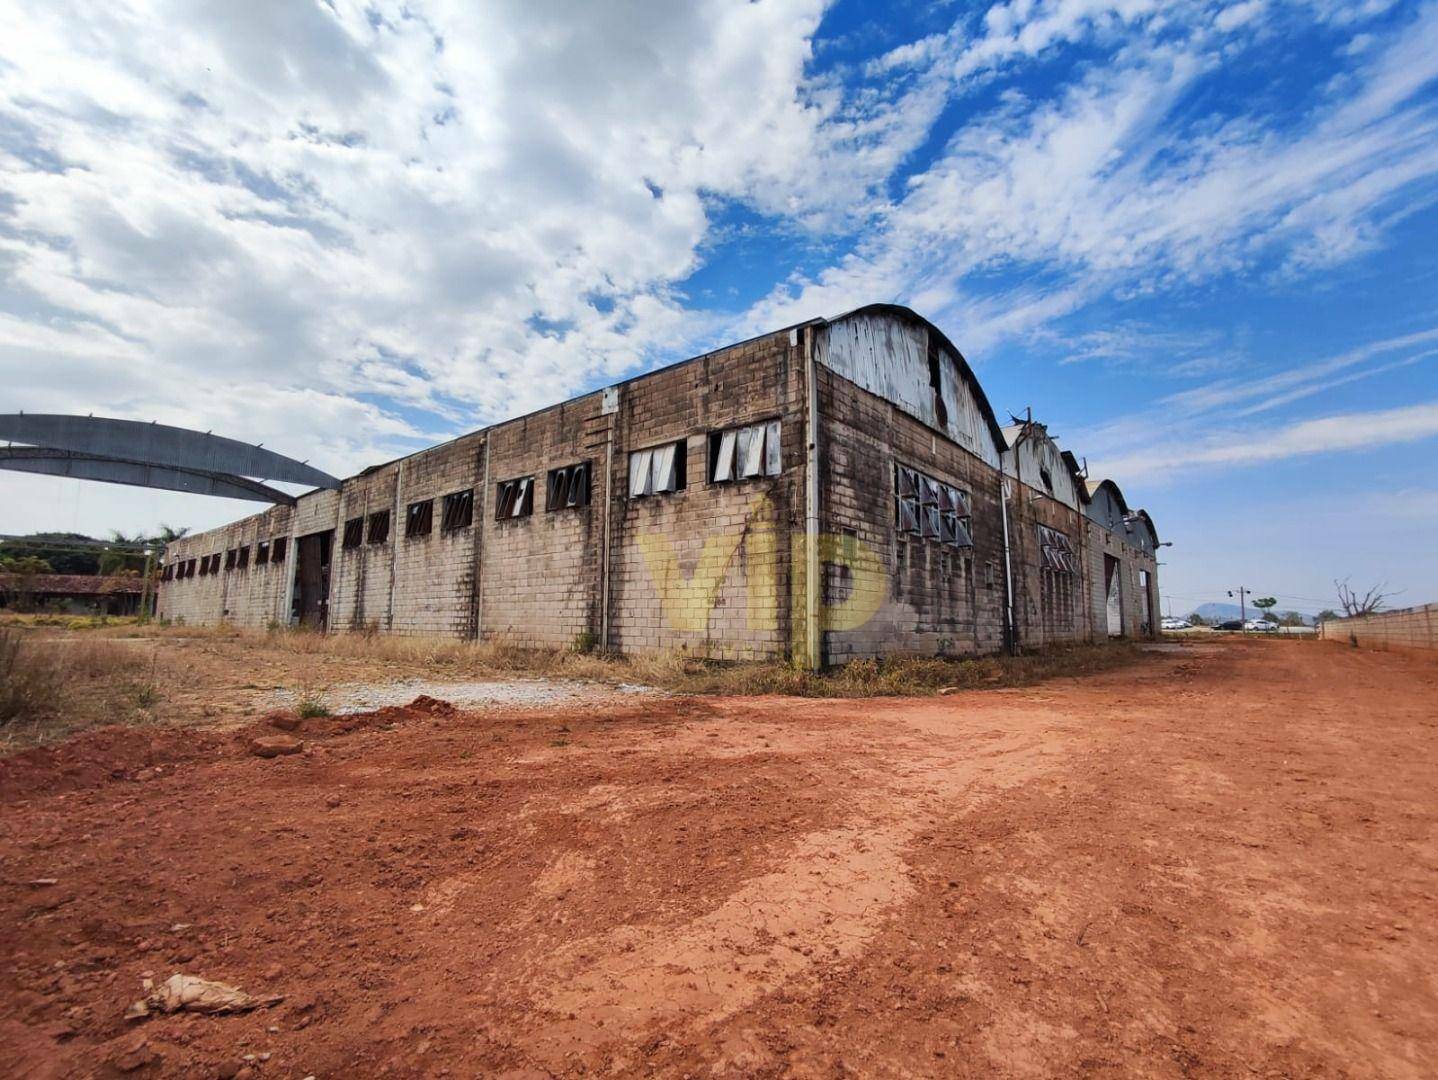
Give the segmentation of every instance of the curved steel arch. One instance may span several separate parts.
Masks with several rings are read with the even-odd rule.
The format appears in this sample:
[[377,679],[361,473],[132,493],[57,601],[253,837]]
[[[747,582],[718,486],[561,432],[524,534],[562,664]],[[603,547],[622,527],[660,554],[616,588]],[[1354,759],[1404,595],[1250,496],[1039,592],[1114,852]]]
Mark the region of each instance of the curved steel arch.
[[0,448],[0,469],[207,495],[294,506],[296,499],[287,493],[247,478],[207,472],[203,470],[175,468],[50,448],[24,446]]
[[50,449],[63,450],[102,460],[117,460],[190,471],[221,477],[245,477],[310,485],[321,488],[339,488],[340,480],[313,467],[257,445],[187,429],[141,421],[65,415],[20,413],[0,416],[0,439]]

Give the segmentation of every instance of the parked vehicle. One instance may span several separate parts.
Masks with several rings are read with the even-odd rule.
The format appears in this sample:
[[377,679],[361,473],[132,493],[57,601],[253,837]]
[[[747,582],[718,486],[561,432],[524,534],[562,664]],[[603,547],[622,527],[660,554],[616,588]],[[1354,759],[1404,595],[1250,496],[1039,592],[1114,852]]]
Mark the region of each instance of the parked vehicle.
[[1251,619],[1243,627],[1250,632],[1277,632],[1278,628],[1277,623],[1262,619]]
[[1164,617],[1161,621],[1161,628],[1165,631],[1178,631],[1192,628],[1192,624],[1188,620],[1174,617]]
[[1242,631],[1245,627],[1245,623],[1241,620],[1236,619],[1218,623],[1213,629],[1224,631]]

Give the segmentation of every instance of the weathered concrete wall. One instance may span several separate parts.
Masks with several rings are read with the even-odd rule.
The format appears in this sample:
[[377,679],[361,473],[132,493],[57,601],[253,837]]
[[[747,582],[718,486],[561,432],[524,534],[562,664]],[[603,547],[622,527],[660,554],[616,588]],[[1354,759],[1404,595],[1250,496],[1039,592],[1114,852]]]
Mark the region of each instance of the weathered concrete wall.
[[[529,647],[567,647],[598,643],[600,624],[603,511],[607,494],[605,471],[609,418],[603,411],[603,394],[593,394],[496,427],[489,431],[488,481],[476,506],[476,523],[483,532],[479,606],[483,637]],[[589,506],[547,510],[549,470],[589,462],[591,481]],[[533,477],[532,512],[524,517],[496,518],[498,485],[523,477]]]
[[[997,652],[1006,640],[1002,435],[963,358],[913,314],[882,306],[857,315],[762,336],[366,471],[343,485],[171,545],[170,562],[249,546],[250,565],[162,583],[160,614],[194,623],[290,624],[313,593],[296,587],[302,540],[321,535],[331,537],[326,624],[329,633],[367,630],[499,640],[523,646],[600,646],[634,654],[675,649],[714,659],[772,659],[804,654],[806,600],[807,348],[813,348],[820,421],[818,462],[821,659],[827,662],[900,653],[959,655]],[[1101,549],[1123,553],[1126,602],[1136,602],[1138,570],[1153,559],[1102,529],[1085,527],[1070,469],[1052,445],[1041,445],[1013,460],[1009,515],[1018,639],[1026,647],[1102,635],[1094,615],[1102,583]],[[896,527],[896,468],[901,465],[966,495],[971,544],[950,543]],[[679,490],[633,493],[630,484],[631,454],[664,445],[678,446],[685,479]],[[740,480],[713,476],[724,430],[763,430],[763,470]],[[551,470],[585,463],[590,471],[588,505],[547,509]],[[501,485],[521,478],[532,481],[532,511],[518,515],[496,513]],[[1042,558],[1039,526],[1061,531],[1072,547],[1073,566],[1058,572]],[[445,528],[444,496],[472,493],[471,519]],[[258,564],[253,545],[283,536],[287,544],[283,563]],[[430,503],[430,529],[410,535],[409,509]],[[360,543],[345,547],[346,522],[363,522]],[[388,510],[388,535],[373,536],[373,515]],[[1052,484],[1033,487],[1039,466],[1050,472]]]
[[[803,531],[804,421],[803,367],[799,343],[786,332],[768,335],[623,385],[619,391],[613,475],[610,647],[627,652],[651,652],[674,648],[717,659],[784,658],[791,650],[792,537]],[[767,420],[780,421],[780,474],[722,483],[709,483],[709,433]],[[628,485],[629,453],[683,439],[687,486],[681,491],[630,498]]]
[[[257,564],[255,546],[262,540],[272,544],[275,537],[289,537],[295,510],[288,507],[277,507],[208,532],[184,537],[168,546],[165,556],[165,565],[217,556],[219,569],[203,575],[198,569],[193,576],[162,582],[157,595],[157,616],[194,625],[215,625],[221,622],[260,627],[288,621],[286,588],[292,564],[292,543],[287,540],[284,562]],[[224,568],[226,553],[244,546],[250,548],[247,568]]]
[[[909,415],[904,409],[823,367],[817,369],[822,421],[820,460],[822,533],[829,538],[823,580],[824,658],[828,663],[895,654],[960,655],[995,652],[1003,647],[1004,591],[1000,475],[997,468]],[[895,466],[903,464],[969,494],[973,547],[956,548],[934,540],[903,535],[897,527]]]
[[1363,617],[1326,620],[1319,624],[1318,633],[1322,639],[1356,644],[1360,647],[1438,649],[1438,604],[1427,604]]

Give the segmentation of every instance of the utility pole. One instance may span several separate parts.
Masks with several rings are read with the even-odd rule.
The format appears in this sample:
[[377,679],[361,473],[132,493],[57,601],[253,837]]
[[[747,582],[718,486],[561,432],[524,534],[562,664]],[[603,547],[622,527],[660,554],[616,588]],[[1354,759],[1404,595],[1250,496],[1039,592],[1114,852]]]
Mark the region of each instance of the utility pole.
[[[1242,631],[1245,635],[1248,631],[1246,625],[1247,621],[1246,614],[1246,596],[1250,590],[1240,585],[1237,591],[1240,603]],[[1229,590],[1228,594],[1231,598],[1235,595],[1234,590]]]

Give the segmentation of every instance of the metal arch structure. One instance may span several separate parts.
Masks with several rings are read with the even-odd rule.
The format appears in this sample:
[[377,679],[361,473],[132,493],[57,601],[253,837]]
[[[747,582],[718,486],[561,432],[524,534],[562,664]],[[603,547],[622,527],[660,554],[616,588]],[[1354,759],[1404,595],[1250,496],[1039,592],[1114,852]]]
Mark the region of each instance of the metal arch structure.
[[264,480],[288,482],[330,489],[339,489],[340,480],[310,466],[259,446],[188,429],[130,420],[48,414],[0,414],[0,438],[13,444],[0,449],[0,469],[288,505],[294,505],[295,497],[268,485]]

